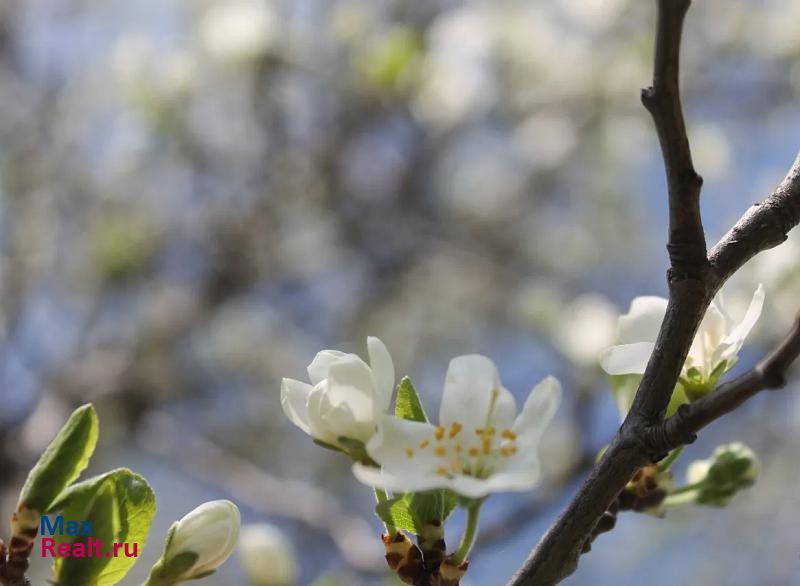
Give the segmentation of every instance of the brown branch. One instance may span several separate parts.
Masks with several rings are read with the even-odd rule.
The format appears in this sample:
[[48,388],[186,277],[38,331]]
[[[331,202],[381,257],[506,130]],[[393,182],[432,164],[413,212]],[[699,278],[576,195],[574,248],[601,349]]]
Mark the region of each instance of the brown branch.
[[679,61],[683,22],[691,0],[659,0],[654,63],[654,74],[652,86],[643,90],[641,96],[642,102],[651,114],[658,134],[666,172],[669,197],[669,236],[667,246],[673,271],[681,275],[703,275],[707,265],[706,246],[699,204],[702,179],[694,168],[681,105],[679,89]]
[[709,254],[710,262],[716,278],[720,281],[725,281],[757,253],[775,247],[786,240],[788,232],[800,222],[800,152],[785,178],[773,193],[762,202],[753,205],[726,235],[712,249]]
[[[643,102],[652,114],[660,140],[667,176],[670,207],[669,253],[671,266],[668,275],[670,293],[668,306],[657,340],[630,411],[612,443],[567,507],[512,579],[508,586],[548,586],[556,584],[574,571],[583,548],[592,535],[599,520],[638,469],[663,458],[670,447],[693,438],[693,432],[680,437],[667,435],[678,422],[665,425],[663,417],[697,329],[714,295],[729,277],[754,255],[785,240],[789,231],[800,222],[800,156],[778,188],[763,202],[751,208],[707,256],[699,208],[699,194],[702,181],[693,168],[678,92],[679,56],[682,23],[690,0],[658,0],[658,18],[653,86],[642,93]],[[758,381],[747,378],[711,400],[717,409],[734,408],[756,386],[777,383],[776,367],[788,365],[798,342],[793,340],[755,370],[762,372]],[[707,403],[695,413],[695,424],[702,422]]]
[[712,422],[737,408],[747,400],[764,390],[783,388],[786,383],[786,373],[791,366],[800,356],[800,315],[798,315],[793,328],[776,348],[752,369],[733,380],[722,385],[712,393],[694,403],[682,406],[675,415],[665,421],[663,433],[659,435],[665,442],[662,446],[665,451],[681,445],[692,442],[697,432]]

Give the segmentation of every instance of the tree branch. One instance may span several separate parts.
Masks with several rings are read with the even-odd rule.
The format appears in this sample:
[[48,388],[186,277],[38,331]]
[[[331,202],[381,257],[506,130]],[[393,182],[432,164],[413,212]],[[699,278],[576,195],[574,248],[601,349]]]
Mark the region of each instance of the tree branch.
[[761,384],[763,388],[783,379],[782,371],[796,356],[798,341],[793,338],[755,369],[755,373],[724,390],[694,411],[690,419],[685,409],[680,419],[691,423],[665,423],[663,417],[696,332],[714,295],[730,276],[757,253],[785,241],[789,231],[800,222],[800,156],[775,192],[747,212],[707,256],[699,207],[699,196],[702,180],[694,170],[679,98],[678,84],[681,29],[690,0],[658,0],[658,17],[653,85],[642,93],[643,103],[652,114],[659,137],[666,170],[669,195],[670,223],[668,249],[671,265],[668,275],[670,293],[667,310],[655,345],[629,414],[611,444],[570,503],[512,579],[508,586],[549,586],[558,583],[576,569],[581,552],[604,513],[637,470],[664,457],[669,448],[693,439],[694,432],[678,433],[695,425],[703,426],[705,419],[718,410],[720,415],[734,408]]
[[800,222],[800,152],[796,158],[785,178],[772,194],[762,202],[753,205],[735,225],[709,253],[710,262],[715,276],[719,281],[724,282],[751,258],[760,252],[774,247],[784,242],[789,231]]
[[683,21],[690,5],[691,0],[659,0],[654,63],[654,74],[652,86],[643,90],[641,96],[642,102],[652,115],[659,139],[666,171],[669,196],[669,237],[667,246],[673,271],[681,275],[691,276],[695,275],[702,276],[707,266],[706,246],[700,210],[699,198],[703,180],[694,168],[681,105],[679,89],[679,62]]

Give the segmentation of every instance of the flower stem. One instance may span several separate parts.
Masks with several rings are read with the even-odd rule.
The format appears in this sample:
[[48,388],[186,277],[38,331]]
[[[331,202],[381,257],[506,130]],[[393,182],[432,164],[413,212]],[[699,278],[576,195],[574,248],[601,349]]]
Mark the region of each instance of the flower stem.
[[675,462],[682,452],[685,446],[680,446],[670,452],[668,456],[661,461],[658,465],[661,471],[668,471],[671,465]]
[[481,502],[476,502],[467,508],[467,524],[458,549],[454,555],[452,562],[457,568],[468,558],[476,539],[479,522],[479,517]]
[[694,491],[698,489],[703,486],[705,480],[703,480],[693,484],[689,484],[675,489],[670,492],[669,495],[670,496],[676,495],[689,492]]
[[[377,487],[374,490],[376,500],[379,504],[386,502],[390,499],[389,498],[385,490]],[[392,524],[388,522],[384,522],[384,526],[386,531],[389,536],[394,536],[397,532],[397,528]]]

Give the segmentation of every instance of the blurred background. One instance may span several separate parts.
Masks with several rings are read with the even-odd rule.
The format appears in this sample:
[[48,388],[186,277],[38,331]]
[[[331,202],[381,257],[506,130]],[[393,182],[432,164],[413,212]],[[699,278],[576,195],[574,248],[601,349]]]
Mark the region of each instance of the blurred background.
[[[330,347],[365,354],[367,334],[387,343],[399,374],[411,374],[430,411],[437,407],[448,359],[460,353],[485,353],[498,363],[506,385],[521,399],[547,373],[561,378],[566,396],[543,447],[546,481],[536,492],[492,497],[465,585],[503,585],[562,508],[620,421],[597,357],[614,342],[617,317],[637,294],[665,294],[666,197],[657,139],[638,92],[650,82],[655,3],[630,0],[487,0],[1,0],[0,20],[0,506],[8,518],[25,474],[74,406],[92,400],[100,410],[101,442],[90,473],[125,465],[147,476],[160,505],[145,556],[125,582],[133,585],[151,566],[169,524],[206,499],[229,498],[240,504],[245,522],[271,522],[287,533],[300,559],[298,584],[388,584],[371,493],[352,478],[348,461],[318,448],[285,418],[279,404],[280,377],[300,378],[317,351]],[[623,514],[614,532],[600,537],[567,584],[800,585],[799,403],[796,386],[762,395],[706,431],[675,468],[678,482],[689,460],[708,457],[717,444],[742,439],[761,456],[763,471],[760,481],[725,510],[693,508],[660,519]],[[702,204],[710,243],[780,181],[796,155],[800,113],[800,3],[790,0],[703,0],[688,14],[683,55],[684,104],[697,167],[706,180]],[[753,261],[724,291],[735,312],[742,311],[759,281],[768,289],[765,313],[736,370],[750,366],[787,330],[800,305],[800,238]],[[236,556],[205,584],[245,586],[248,582]],[[34,556],[34,584],[44,584],[49,568]],[[457,515],[447,528],[454,546],[463,520]]]

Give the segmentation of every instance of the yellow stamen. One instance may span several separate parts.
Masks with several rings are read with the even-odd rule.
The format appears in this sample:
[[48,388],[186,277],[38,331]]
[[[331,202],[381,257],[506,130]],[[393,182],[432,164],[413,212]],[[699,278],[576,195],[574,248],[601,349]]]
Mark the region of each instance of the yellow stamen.
[[429,440],[423,440],[419,445],[420,449],[424,449],[430,444]]
[[474,448],[470,448],[468,451],[469,456],[473,457],[477,457],[479,455],[480,451],[478,448],[472,447]]
[[501,437],[505,439],[514,440],[518,439],[517,438],[517,434],[513,431],[509,429],[507,429],[502,432]]
[[414,455],[414,450],[411,448],[406,448],[405,450],[406,454],[409,459],[412,459]]
[[457,422],[453,422],[451,425],[451,430],[450,428],[449,436],[451,439],[458,435],[462,429],[462,425]]
[[441,476],[448,477],[450,476],[448,469],[444,467],[441,467],[437,469],[436,473]]
[[437,446],[434,451],[435,455],[439,457],[443,457],[447,455],[447,449],[442,446]]
[[445,433],[445,428],[440,426],[436,429],[434,436],[435,435],[436,440],[437,440],[441,441],[444,437]]

